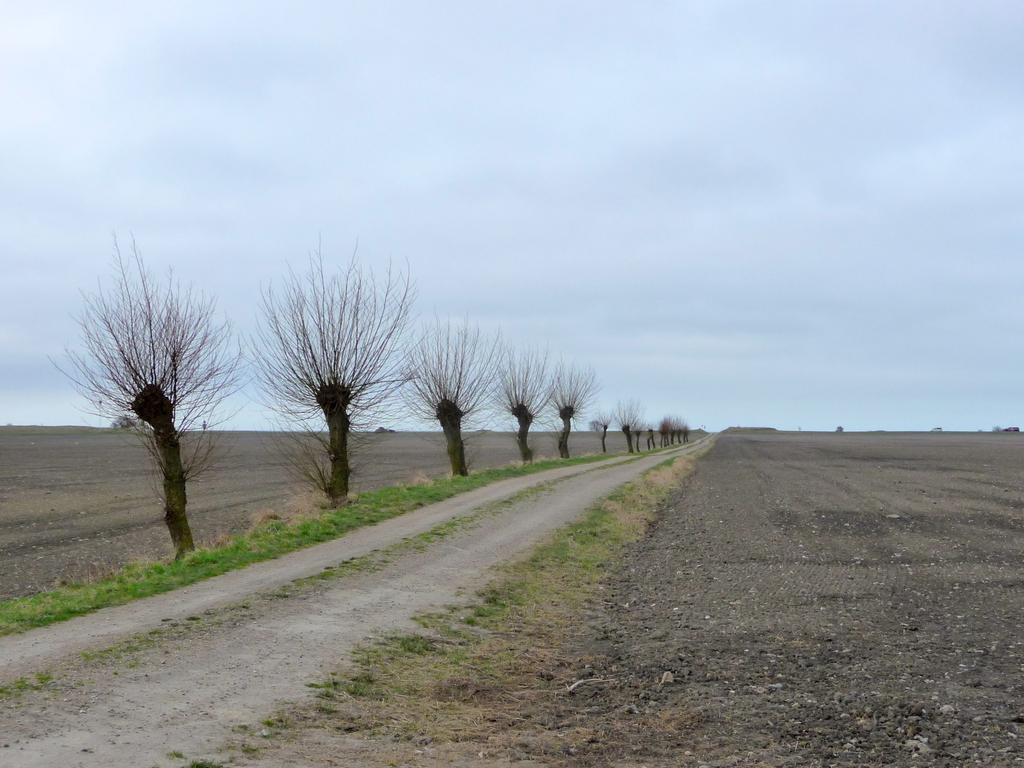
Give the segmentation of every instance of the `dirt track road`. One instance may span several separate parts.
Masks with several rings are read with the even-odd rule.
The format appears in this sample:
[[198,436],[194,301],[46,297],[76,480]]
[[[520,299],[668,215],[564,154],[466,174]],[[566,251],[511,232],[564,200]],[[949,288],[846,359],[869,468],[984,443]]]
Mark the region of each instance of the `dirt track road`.
[[[1024,763],[1024,439],[1006,435],[770,435],[725,433],[701,462],[680,500],[632,550],[625,568],[609,587],[607,603],[587,629],[580,653],[595,653],[604,661],[582,674],[620,679],[619,686],[592,690],[576,704],[581,717],[633,707],[653,713],[690,711],[693,727],[670,737],[638,736],[636,744],[620,745],[627,765],[672,766],[1006,766]],[[659,689],[656,684],[666,670],[676,681]]]
[[[489,509],[477,522],[420,550],[407,551],[378,570],[294,585],[286,591],[266,591],[277,583],[261,566],[206,582],[207,598],[170,594],[138,603],[136,630],[149,631],[158,617],[173,618],[158,635],[143,635],[91,661],[55,659],[83,649],[77,638],[105,624],[103,613],[0,642],[0,665],[8,676],[51,665],[56,681],[5,704],[0,711],[0,764],[9,768],[32,766],[141,766],[181,764],[167,755],[176,750],[193,757],[212,751],[237,724],[251,724],[273,711],[275,703],[308,695],[307,683],[322,679],[350,647],[377,631],[409,626],[412,614],[454,601],[460,591],[478,585],[488,567],[527,549],[548,532],[573,519],[595,501],[669,456],[667,452],[635,460],[565,469],[561,480],[509,505]],[[427,515],[432,523],[467,513],[466,495],[400,518],[407,526],[385,529],[392,541],[424,528]],[[329,557],[312,557],[306,567],[300,553],[282,566],[292,579],[359,553],[341,546]],[[543,475],[513,480],[498,493],[474,501],[482,505],[544,480]],[[121,634],[132,624],[130,609],[111,609]],[[231,599],[245,601],[226,608],[221,588],[230,583]],[[182,614],[215,604],[223,606],[202,616]],[[378,547],[389,543],[383,539],[370,543]]]
[[[109,430],[0,427],[0,599],[52,588],[56,583],[94,577],[133,560],[166,558],[173,555],[145,449],[131,436]],[[281,455],[280,434],[255,432],[220,433],[221,458],[214,468],[189,486],[189,518],[199,545],[248,529],[263,512],[310,508],[313,496],[289,474]],[[359,434],[355,440],[353,488],[360,491],[408,482],[419,476],[436,477],[446,474],[447,462],[441,433]],[[505,432],[474,432],[467,436],[468,454],[473,468],[504,466],[519,458],[512,434]],[[573,455],[601,451],[597,434],[579,431],[572,436]],[[538,431],[532,438],[538,458],[557,455],[553,433]],[[625,451],[624,436],[617,431],[607,437],[611,452]]]

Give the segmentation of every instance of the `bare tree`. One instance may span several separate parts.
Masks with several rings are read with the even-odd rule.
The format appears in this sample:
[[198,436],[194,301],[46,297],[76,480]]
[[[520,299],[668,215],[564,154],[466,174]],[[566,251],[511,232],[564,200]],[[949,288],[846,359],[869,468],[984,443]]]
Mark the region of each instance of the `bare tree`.
[[653,426],[649,425],[647,427],[647,444],[648,450],[652,450],[656,447],[655,438],[654,436],[655,432]]
[[455,324],[450,321],[435,320],[421,334],[409,353],[407,374],[410,384],[408,395],[409,405],[421,418],[438,421],[446,438],[447,451],[453,475],[468,475],[462,428],[466,422],[485,407],[494,390],[495,372],[501,353],[499,337],[487,335],[467,321]]
[[641,421],[634,426],[632,430],[636,452],[641,453],[643,449],[641,443],[644,431],[646,430],[646,424]]
[[111,429],[130,431],[135,431],[139,429],[140,423],[137,417],[126,413],[119,415],[112,420],[110,425]]
[[615,420],[621,430],[626,438],[627,446],[630,453],[634,453],[634,448],[633,433],[638,431],[641,426],[641,407],[637,401],[633,400],[627,401],[620,401],[616,407]]
[[405,379],[401,346],[415,296],[409,275],[388,268],[380,278],[358,264],[355,257],[341,270],[328,272],[319,249],[311,257],[304,275],[290,271],[279,292],[268,286],[262,296],[262,317],[253,348],[258,374],[271,405],[288,421],[300,423],[311,440],[299,441],[291,458],[295,468],[336,506],[346,503],[351,478],[350,437],[352,431],[367,427],[370,419],[378,416]]
[[558,450],[561,458],[570,458],[569,437],[573,422],[581,416],[596,394],[597,390],[596,376],[592,368],[576,366],[562,362],[557,367],[552,379],[550,400],[562,424],[558,439]]
[[599,433],[601,441],[602,453],[607,453],[606,441],[607,433],[613,418],[603,411],[598,413],[590,423],[591,430]]
[[187,482],[209,467],[213,457],[211,432],[196,427],[214,423],[217,407],[237,388],[240,357],[228,322],[215,318],[215,301],[179,284],[170,273],[165,281],[157,280],[147,269],[133,241],[131,257],[123,257],[115,241],[114,285],[107,291],[101,285],[95,293],[84,295],[84,308],[77,319],[85,352],[67,351],[72,368],[67,374],[98,415],[114,420],[134,414],[141,423],[140,434],[161,475],[165,520],[178,558],[195,548],[187,514]]
[[666,447],[671,444],[671,438],[673,426],[671,417],[666,416],[659,421],[658,430],[660,437],[661,448]]
[[689,436],[690,428],[686,420],[680,417],[667,417],[671,444],[688,442]]
[[529,430],[535,419],[546,406],[550,395],[550,386],[548,380],[548,353],[532,348],[519,349],[507,348],[502,355],[497,370],[497,399],[500,409],[510,414],[516,419],[518,426],[516,438],[522,461],[528,463],[533,461],[533,451],[528,444]]

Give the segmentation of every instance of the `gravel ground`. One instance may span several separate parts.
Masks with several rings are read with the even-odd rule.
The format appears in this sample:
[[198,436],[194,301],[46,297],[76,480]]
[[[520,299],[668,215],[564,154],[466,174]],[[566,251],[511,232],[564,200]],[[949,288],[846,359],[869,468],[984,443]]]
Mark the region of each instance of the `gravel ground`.
[[1024,570],[1020,555],[1024,537],[1024,440],[1011,435],[837,435],[725,433],[668,512],[631,552],[577,641],[582,677],[595,676],[612,684],[584,686],[572,705],[580,719],[655,714],[687,725],[660,733],[642,730],[586,761],[622,765],[764,766],[1017,765],[1024,763]]

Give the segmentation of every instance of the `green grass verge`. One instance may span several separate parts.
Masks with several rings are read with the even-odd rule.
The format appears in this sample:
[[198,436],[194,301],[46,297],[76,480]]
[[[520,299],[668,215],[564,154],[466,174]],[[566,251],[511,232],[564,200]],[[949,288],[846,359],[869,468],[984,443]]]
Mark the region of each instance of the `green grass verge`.
[[222,546],[198,550],[177,561],[129,564],[112,576],[94,582],[70,585],[24,597],[0,601],[0,637],[62,621],[103,608],[177,589],[215,576],[339,537],[355,529],[380,522],[500,480],[518,477],[560,467],[596,462],[612,456],[590,455],[564,460],[546,460],[527,465],[482,470],[469,476],[440,479],[423,485],[393,486],[363,493],[346,506],[290,523],[274,520],[260,526],[248,533],[236,535]]

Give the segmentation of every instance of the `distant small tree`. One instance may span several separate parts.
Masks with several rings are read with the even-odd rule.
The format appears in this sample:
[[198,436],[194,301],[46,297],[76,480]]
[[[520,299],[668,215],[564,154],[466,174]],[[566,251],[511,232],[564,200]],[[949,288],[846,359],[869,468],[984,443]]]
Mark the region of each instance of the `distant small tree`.
[[598,413],[590,423],[590,427],[592,431],[597,432],[600,436],[602,453],[607,453],[606,440],[607,432],[612,422],[613,418],[603,411]]
[[634,432],[640,428],[642,419],[640,404],[634,400],[620,401],[617,405],[615,413],[615,420],[621,430],[625,436],[629,453],[634,453]]
[[178,284],[170,274],[165,282],[156,279],[146,268],[133,242],[131,258],[124,258],[115,242],[114,286],[85,295],[84,308],[77,319],[85,352],[68,351],[72,370],[66,373],[98,414],[123,424],[127,418],[141,424],[138,430],[161,475],[165,520],[178,558],[195,548],[187,514],[187,482],[211,466],[214,446],[209,432],[195,429],[204,421],[212,424],[217,407],[237,388],[240,357],[229,324],[216,318],[214,301]]
[[269,286],[262,295],[262,318],[252,350],[260,379],[270,404],[285,420],[303,425],[309,441],[298,443],[291,459],[298,473],[322,492],[334,507],[346,503],[351,477],[350,434],[354,429],[366,428],[405,381],[402,345],[415,294],[408,274],[394,273],[390,268],[379,278],[353,260],[337,272],[328,272],[319,249],[311,257],[305,274],[290,273],[278,291]]
[[561,422],[561,428],[558,439],[558,450],[561,458],[570,458],[569,439],[573,422],[583,414],[596,394],[597,390],[596,376],[592,369],[567,364],[563,362],[556,367],[552,382],[550,400]]
[[111,421],[111,428],[118,430],[135,430],[139,428],[140,424],[138,419],[128,414],[120,414]]
[[547,405],[550,394],[550,384],[548,380],[548,353],[535,349],[508,349],[504,351],[498,366],[498,386],[497,399],[499,407],[516,419],[518,427],[516,439],[521,459],[524,463],[532,462],[534,454],[528,443],[529,430],[535,419]]
[[498,337],[486,335],[467,321],[455,324],[450,321],[435,320],[421,334],[409,352],[407,376],[409,380],[408,403],[421,418],[439,421],[446,440],[448,457],[453,475],[469,475],[462,431],[466,421],[483,409],[494,390],[496,366],[500,358],[501,346]]

